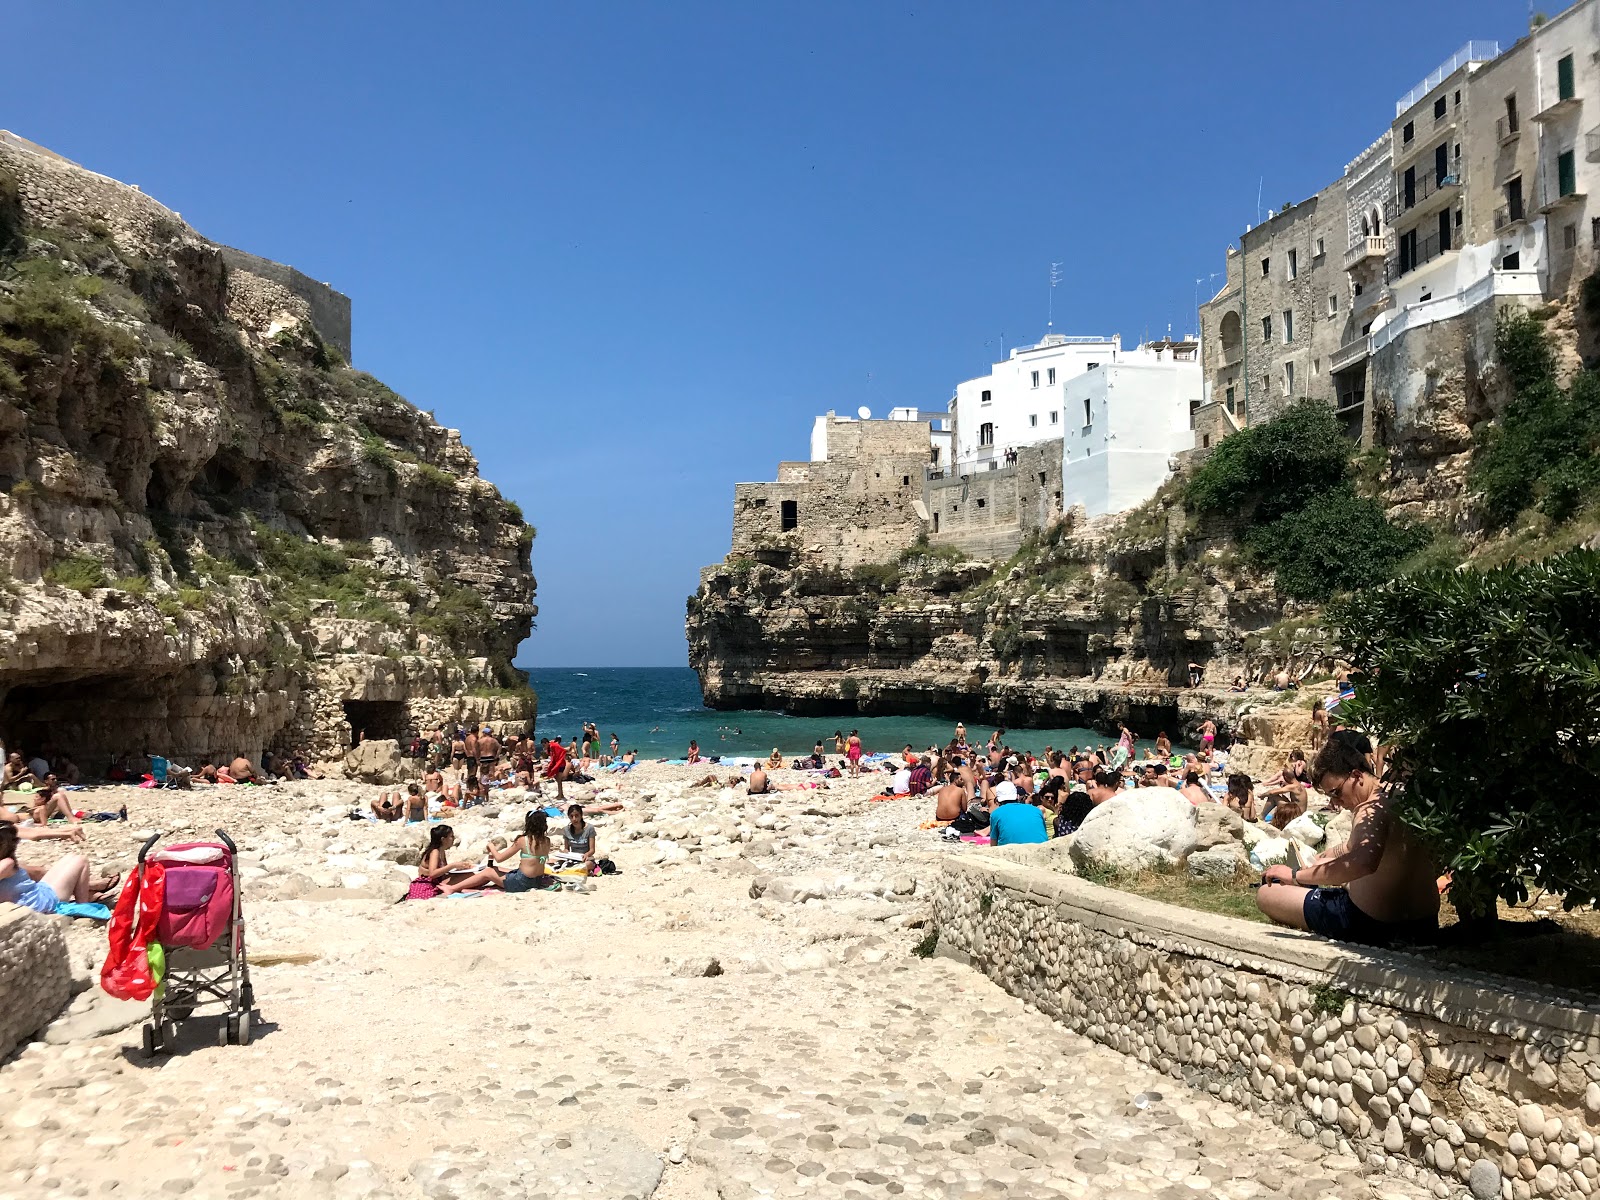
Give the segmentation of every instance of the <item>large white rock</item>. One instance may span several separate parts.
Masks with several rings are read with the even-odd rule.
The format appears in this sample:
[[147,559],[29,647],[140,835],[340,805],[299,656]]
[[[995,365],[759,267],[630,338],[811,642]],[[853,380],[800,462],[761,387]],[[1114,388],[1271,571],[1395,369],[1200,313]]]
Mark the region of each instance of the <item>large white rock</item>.
[[1095,807],[1079,827],[1069,853],[1079,868],[1092,864],[1130,872],[1178,862],[1198,844],[1195,807],[1171,788],[1148,788],[1123,793]]

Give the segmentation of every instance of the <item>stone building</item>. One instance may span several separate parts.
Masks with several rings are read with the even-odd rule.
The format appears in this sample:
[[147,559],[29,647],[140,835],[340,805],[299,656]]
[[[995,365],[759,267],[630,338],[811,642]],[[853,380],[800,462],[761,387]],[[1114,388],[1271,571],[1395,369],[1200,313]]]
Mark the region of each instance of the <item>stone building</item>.
[[1304,201],[1290,205],[1244,233],[1227,254],[1225,287],[1201,308],[1201,339],[1209,402],[1223,404],[1238,423],[1250,424],[1270,419],[1293,398],[1308,397],[1334,401],[1330,359],[1341,347],[1348,306],[1348,286],[1342,267],[1348,227],[1346,190],[1343,179]]
[[1063,515],[1063,441],[1058,438],[1017,449],[1014,461],[995,464],[993,469],[975,469],[950,474],[930,473],[925,502],[928,513],[928,538],[933,544],[955,546],[976,558],[1003,559],[1014,553],[1024,538]]
[[787,566],[800,552],[814,560],[845,568],[880,561],[914,540],[926,530],[922,509],[923,484],[930,456],[930,427],[921,421],[857,419],[830,415],[821,420],[813,440],[813,461],[780,463],[776,482],[736,484],[731,554]]

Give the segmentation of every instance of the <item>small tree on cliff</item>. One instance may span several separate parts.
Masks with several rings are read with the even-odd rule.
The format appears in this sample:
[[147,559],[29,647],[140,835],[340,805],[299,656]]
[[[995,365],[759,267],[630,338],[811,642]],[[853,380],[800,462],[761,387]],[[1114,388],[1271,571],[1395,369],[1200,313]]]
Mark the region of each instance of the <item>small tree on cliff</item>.
[[1340,708],[1345,719],[1390,747],[1385,779],[1394,787],[1397,815],[1427,842],[1454,876],[1449,896],[1464,920],[1492,920],[1497,897],[1513,903],[1526,899],[1531,886],[1562,893],[1568,908],[1595,903],[1600,892],[1600,692],[1600,553],[1574,551],[1538,562],[1482,572],[1427,571],[1358,593],[1333,611],[1345,651],[1359,672],[1356,698]]

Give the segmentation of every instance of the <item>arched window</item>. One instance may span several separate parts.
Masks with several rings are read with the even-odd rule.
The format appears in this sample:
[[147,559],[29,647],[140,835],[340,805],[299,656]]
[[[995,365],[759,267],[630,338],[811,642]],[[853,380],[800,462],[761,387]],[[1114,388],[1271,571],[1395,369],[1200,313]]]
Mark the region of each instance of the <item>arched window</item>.
[[1231,360],[1240,349],[1242,344],[1242,329],[1241,320],[1237,312],[1229,311],[1222,316],[1219,330],[1225,359]]

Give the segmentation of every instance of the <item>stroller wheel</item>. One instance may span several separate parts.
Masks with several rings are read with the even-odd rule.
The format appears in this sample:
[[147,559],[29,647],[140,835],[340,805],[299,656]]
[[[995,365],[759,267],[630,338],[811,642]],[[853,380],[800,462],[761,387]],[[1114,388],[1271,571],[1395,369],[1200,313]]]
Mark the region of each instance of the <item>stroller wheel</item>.
[[146,1057],[154,1057],[159,1050],[156,1027],[150,1023],[143,1026],[142,1033],[143,1050]]
[[182,1022],[188,1020],[193,1011],[192,1007],[186,1004],[168,1004],[165,1010],[173,1022]]
[[240,1026],[239,1017],[229,1014],[225,1019],[221,1044],[238,1044]]
[[251,1013],[247,1010],[239,1017],[238,1026],[237,1044],[243,1046],[249,1046],[252,1036],[252,1020]]
[[161,1028],[161,1036],[160,1040],[163,1048],[170,1048],[176,1044],[178,1033],[178,1025],[172,1021],[166,1021]]

